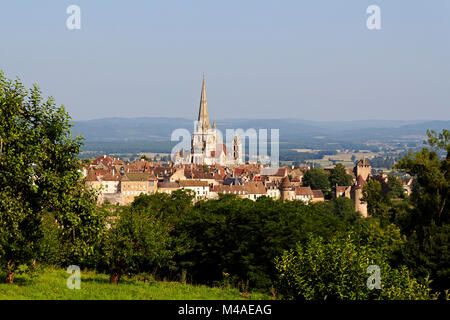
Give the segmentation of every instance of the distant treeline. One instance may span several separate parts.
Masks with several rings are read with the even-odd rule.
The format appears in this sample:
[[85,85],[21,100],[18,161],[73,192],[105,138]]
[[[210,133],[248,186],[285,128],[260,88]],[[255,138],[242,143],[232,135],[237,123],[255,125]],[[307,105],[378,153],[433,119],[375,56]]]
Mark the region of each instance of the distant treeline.
[[[122,141],[89,141],[85,141],[80,156],[81,159],[90,158],[94,158],[106,154],[127,154],[132,155],[130,159],[138,158],[140,153],[150,152],[155,153],[170,153],[177,142],[165,141],[148,141],[144,140]],[[326,155],[336,155],[338,150],[352,150],[356,151],[363,150],[369,150],[372,152],[378,152],[380,148],[377,146],[368,146],[363,144],[337,143],[330,146],[328,142],[310,142],[306,145],[301,142],[288,142],[280,144],[280,152],[279,157],[280,161],[292,161],[295,166],[309,161],[322,159]],[[406,149],[405,152],[399,155],[390,155],[386,157],[376,157],[371,159],[372,168],[391,168],[397,159],[407,154]],[[313,152],[298,152],[294,150],[300,148],[304,148],[316,150],[322,150]],[[249,145],[246,140],[245,153],[248,154],[249,150]],[[268,150],[269,156],[271,151],[269,145]]]
[[84,153],[80,156],[87,158],[104,154],[126,154],[124,153],[134,154],[147,152],[160,153],[170,153],[172,149],[176,142],[164,141],[113,141],[109,142],[99,141],[85,141],[81,151]]
[[305,162],[311,160],[317,160],[321,159],[326,155],[336,155],[338,151],[334,150],[330,150],[314,152],[298,152],[294,150],[283,150],[281,151],[280,152],[280,161],[293,161],[295,166],[296,163],[297,165]]
[[393,165],[394,165],[396,160],[394,157],[388,157],[375,157],[369,160],[373,168],[384,168],[391,169]]

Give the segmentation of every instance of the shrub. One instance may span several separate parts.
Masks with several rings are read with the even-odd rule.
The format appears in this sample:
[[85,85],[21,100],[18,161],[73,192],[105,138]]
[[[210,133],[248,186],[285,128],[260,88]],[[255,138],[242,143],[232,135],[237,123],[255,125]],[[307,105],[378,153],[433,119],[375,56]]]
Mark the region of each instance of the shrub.
[[[276,259],[276,266],[279,273],[278,292],[286,299],[315,300],[402,299],[430,299],[436,297],[431,295],[428,281],[420,283],[413,277],[408,269],[403,266],[398,269],[393,269],[386,263],[387,259],[381,250],[367,245],[361,245],[358,237],[354,232],[333,237],[327,242],[321,237],[310,236],[305,245],[298,244],[296,249],[285,251],[282,256]],[[381,285],[380,289],[373,288],[372,290],[368,288],[367,282],[372,275],[367,273],[369,265],[375,265],[379,267]]]

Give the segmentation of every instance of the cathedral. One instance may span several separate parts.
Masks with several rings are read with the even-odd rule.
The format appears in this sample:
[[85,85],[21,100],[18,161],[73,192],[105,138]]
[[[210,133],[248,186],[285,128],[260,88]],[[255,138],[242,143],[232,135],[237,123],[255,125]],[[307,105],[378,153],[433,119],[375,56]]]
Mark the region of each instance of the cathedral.
[[205,77],[203,75],[203,80],[198,118],[194,126],[194,131],[192,137],[190,154],[188,160],[180,154],[176,162],[182,159],[184,163],[188,162],[188,163],[204,165],[238,165],[243,163],[243,149],[241,139],[236,133],[231,144],[231,150],[227,150],[226,146],[223,142],[223,138],[221,132],[216,129],[215,123],[211,126],[208,109],[208,105],[207,101]]

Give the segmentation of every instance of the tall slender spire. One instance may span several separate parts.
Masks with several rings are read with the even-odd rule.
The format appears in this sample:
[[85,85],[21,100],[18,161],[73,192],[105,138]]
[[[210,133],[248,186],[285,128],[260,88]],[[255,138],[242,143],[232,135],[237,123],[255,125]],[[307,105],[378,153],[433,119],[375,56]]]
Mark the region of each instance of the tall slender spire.
[[201,99],[200,104],[199,115],[198,119],[200,127],[204,130],[208,130],[211,128],[209,118],[208,107],[207,103],[206,88],[205,75],[203,75],[203,82],[201,94]]

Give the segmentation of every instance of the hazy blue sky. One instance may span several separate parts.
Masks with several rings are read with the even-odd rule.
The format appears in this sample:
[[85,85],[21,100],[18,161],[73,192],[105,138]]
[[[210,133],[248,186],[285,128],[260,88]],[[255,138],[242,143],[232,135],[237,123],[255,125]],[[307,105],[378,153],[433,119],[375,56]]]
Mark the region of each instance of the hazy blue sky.
[[[202,73],[206,73],[209,110],[212,118],[299,118],[315,120],[392,119],[450,119],[450,1],[446,0],[372,0],[331,0],[289,1],[244,0],[74,1],[35,1],[1,0],[0,5],[0,67],[10,79],[19,76],[27,86],[37,82],[45,94],[54,96],[58,104],[64,104],[75,120],[120,116],[133,117],[147,116],[196,117],[200,98]],[[381,7],[382,30],[370,32],[366,27],[366,8],[374,3]],[[66,28],[66,8],[71,4],[78,4],[82,10],[81,30],[71,31]]]

